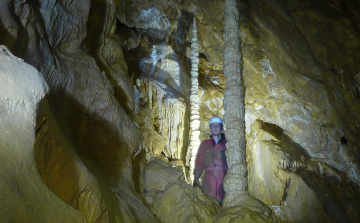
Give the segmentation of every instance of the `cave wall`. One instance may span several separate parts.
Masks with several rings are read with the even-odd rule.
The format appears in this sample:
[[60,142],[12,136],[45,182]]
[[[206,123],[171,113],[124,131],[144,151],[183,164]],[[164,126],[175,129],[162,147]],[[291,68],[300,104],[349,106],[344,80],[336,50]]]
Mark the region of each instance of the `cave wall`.
[[[140,194],[143,189],[141,175],[147,160],[154,156],[164,156],[182,167],[186,162],[186,154],[189,141],[190,53],[192,23],[194,15],[197,24],[200,59],[199,67],[200,125],[200,141],[209,136],[208,120],[214,115],[224,116],[223,97],[226,84],[222,65],[224,1],[149,1],[145,0],[127,1],[100,0],[52,1],[22,1],[0,0],[0,44],[6,45],[13,53],[39,70],[49,86],[49,93],[37,115],[36,136],[34,155],[38,173],[46,186],[65,203],[80,211],[89,222],[101,221],[118,222],[125,221],[156,221]],[[360,6],[358,2],[349,0],[319,1],[301,1],[263,0],[257,1],[238,1],[243,60],[243,75],[245,83],[245,114],[249,192],[272,208],[278,220],[316,222],[359,222],[359,143],[360,119],[359,115],[360,81],[359,55],[360,41]]]
[[[250,193],[270,206],[277,215],[279,220],[298,221],[357,221],[358,217],[355,210],[360,210],[357,201],[359,196],[358,137],[359,132],[358,79],[359,21],[359,5],[354,1],[311,2],[307,1],[240,1],[239,5],[244,64],[243,72],[246,89],[245,103],[246,111],[247,155]],[[224,89],[224,78],[221,66],[222,56],[211,50],[221,49],[223,43],[222,32],[218,25],[221,21],[223,5],[219,4],[215,7],[211,1],[207,6],[201,5],[194,15],[199,19],[200,69],[199,79],[200,87],[202,127],[201,140],[206,139],[209,134],[207,120],[213,115],[224,115],[222,101]],[[145,9],[136,7],[137,3],[126,5],[127,9],[119,20],[129,26],[151,29],[151,24],[157,29],[156,22],[147,25],[133,22],[140,14],[154,6],[149,2],[145,2]],[[161,2],[152,10],[158,14],[167,16],[159,16],[168,29],[161,31],[172,30],[174,9],[179,4],[181,9],[187,10],[187,6],[174,2],[173,7]],[[208,13],[220,15],[215,19]]]
[[357,201],[359,194],[359,163],[357,146],[359,142],[359,99],[355,90],[357,85],[356,78],[359,72],[359,29],[355,27],[358,22],[358,5],[349,1],[317,2],[292,2],[260,2],[243,5],[245,16],[241,20],[246,24],[255,22],[258,26],[243,27],[242,37],[244,46],[244,71],[246,90],[246,126],[248,154],[249,186],[252,193],[273,208],[283,220],[298,221],[357,222],[359,217],[355,210],[360,210]]
[[33,146],[35,142],[35,138],[36,116],[37,110],[44,102],[44,98],[49,90],[49,88],[41,74],[34,68],[21,59],[14,56],[2,46],[0,46],[0,76],[1,80],[0,87],[0,155],[1,159],[0,166],[0,186],[1,190],[0,197],[2,207],[0,211],[1,222],[88,222],[81,212],[73,208],[64,202],[47,187],[39,176],[34,156]]
[[[115,21],[104,20],[108,15],[111,20],[112,1],[97,8],[102,9],[104,13],[92,15],[91,1],[83,1],[5,2],[1,10],[6,12],[1,14],[2,27],[4,39],[2,43],[8,46],[13,53],[38,69],[44,77],[50,88],[46,103],[37,113],[38,121],[35,148],[31,157],[36,161],[37,170],[43,181],[54,194],[61,199],[64,207],[71,206],[75,209],[69,209],[69,213],[76,209],[82,213],[88,222],[120,222],[127,221],[156,222],[155,218],[135,191],[133,180],[139,176],[134,176],[132,171],[133,161],[132,157],[139,149],[141,136],[125,109],[134,108],[134,101],[132,95],[133,86],[126,101],[122,107],[114,94],[114,88],[96,60],[97,58],[91,56],[92,51],[85,48],[85,43],[88,32],[87,25],[88,17],[96,17],[105,23],[98,25],[112,27]],[[102,31],[110,38],[98,46],[102,50],[100,55],[108,60],[121,58],[122,50],[112,51],[110,47],[116,46],[116,38],[111,42],[111,32],[116,29],[110,29]],[[120,73],[127,67],[121,67],[124,61],[118,60],[107,67],[109,75]],[[58,209],[55,205],[44,200],[44,205],[48,204],[50,208]],[[13,210],[8,213],[14,217],[17,212]],[[60,218],[54,218],[62,223],[67,221]],[[103,35],[99,33],[94,42],[98,43],[98,38]],[[41,213],[49,218],[54,215]],[[125,76],[124,80],[130,82],[129,77]],[[34,198],[34,202],[41,202]],[[65,210],[62,216],[66,217]],[[29,222],[35,222],[29,218]]]

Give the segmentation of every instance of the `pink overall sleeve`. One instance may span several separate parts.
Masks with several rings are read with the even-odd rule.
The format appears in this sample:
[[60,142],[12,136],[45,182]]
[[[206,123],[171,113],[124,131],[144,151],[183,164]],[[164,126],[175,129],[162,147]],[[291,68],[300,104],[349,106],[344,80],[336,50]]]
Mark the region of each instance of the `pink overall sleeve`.
[[198,182],[201,175],[203,171],[203,167],[204,161],[205,145],[204,141],[203,141],[200,146],[197,154],[195,162],[194,175],[194,181]]

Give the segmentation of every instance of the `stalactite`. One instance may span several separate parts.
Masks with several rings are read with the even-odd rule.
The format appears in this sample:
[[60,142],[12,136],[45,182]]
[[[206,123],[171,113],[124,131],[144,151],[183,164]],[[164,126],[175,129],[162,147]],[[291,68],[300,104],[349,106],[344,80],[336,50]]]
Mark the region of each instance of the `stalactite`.
[[229,169],[224,181],[224,188],[226,192],[226,197],[224,203],[227,206],[233,206],[235,197],[247,195],[247,188],[248,184],[247,177],[247,171],[245,155],[246,148],[245,129],[244,88],[243,79],[241,73],[242,58],[241,54],[240,35],[240,31],[238,21],[238,13],[236,0],[225,0],[225,19],[224,38],[225,42],[224,51],[224,72],[226,79],[226,90],[224,96],[224,110],[225,108],[224,121],[226,126],[227,150],[227,161]]
[[198,90],[198,72],[199,58],[198,41],[197,36],[196,19],[194,15],[192,35],[191,54],[191,84],[190,107],[190,130],[191,128],[190,145],[188,150],[191,154],[190,161],[190,179],[192,183],[194,179],[193,171],[194,170],[196,154],[200,145],[199,134],[200,136],[200,123],[199,106],[200,102]]

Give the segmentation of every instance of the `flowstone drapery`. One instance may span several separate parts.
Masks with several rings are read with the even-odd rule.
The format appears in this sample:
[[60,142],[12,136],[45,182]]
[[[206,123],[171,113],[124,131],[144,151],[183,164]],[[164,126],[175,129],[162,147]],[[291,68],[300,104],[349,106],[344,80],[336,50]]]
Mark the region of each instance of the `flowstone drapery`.
[[190,153],[190,179],[193,183],[194,177],[193,173],[195,164],[195,160],[200,143],[199,137],[200,133],[200,123],[199,106],[200,102],[198,88],[199,83],[198,80],[198,75],[199,55],[198,44],[196,24],[196,19],[194,15],[192,35],[191,54],[191,80],[190,111],[190,129],[191,127],[190,145],[188,150]]

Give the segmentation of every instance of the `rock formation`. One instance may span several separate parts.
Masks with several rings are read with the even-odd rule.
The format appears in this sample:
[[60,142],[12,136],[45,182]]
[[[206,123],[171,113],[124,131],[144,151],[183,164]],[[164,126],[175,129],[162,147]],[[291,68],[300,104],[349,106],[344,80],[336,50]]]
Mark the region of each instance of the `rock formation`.
[[[225,1],[92,0],[26,1],[0,0],[0,45],[5,45],[14,56],[6,51],[0,51],[1,76],[0,89],[0,197],[1,202],[0,219],[13,222],[165,222],[176,219],[180,221],[226,222],[271,221],[274,213],[277,221],[298,222],[359,222],[360,172],[359,164],[360,98],[360,34],[358,25],[360,20],[360,2],[355,0],[311,1],[242,0],[237,2],[239,11],[237,19],[241,32],[231,31],[242,39],[241,46],[229,48],[242,54],[242,79],[226,80],[229,76],[223,52],[227,36],[224,36]],[[190,137],[191,89],[191,65],[192,24],[195,16],[196,22],[198,52],[199,132],[200,141],[208,138],[209,132],[208,120],[214,115],[225,116],[228,125],[225,133],[229,139],[237,138],[228,127],[236,124],[238,130],[245,130],[242,151],[229,149],[229,155],[236,152],[240,155],[229,157],[232,169],[228,179],[242,179],[235,176],[246,176],[248,195],[241,206],[228,205],[243,198],[230,191],[240,189],[239,182],[227,183],[228,191],[226,209],[183,181],[189,171],[186,166]],[[232,123],[225,113],[240,105],[242,101],[222,99],[233,94],[240,82],[244,88],[244,108],[245,128],[239,129],[240,124]],[[239,168],[240,158],[245,158],[247,174]],[[148,181],[161,183],[161,189]],[[164,163],[153,166],[155,159]]]
[[195,160],[200,143],[200,138],[199,140],[200,132],[200,122],[199,107],[200,103],[199,92],[198,85],[199,87],[198,78],[198,71],[199,57],[197,33],[196,24],[196,19],[194,15],[192,34],[191,53],[191,81],[190,104],[190,144],[188,150],[189,155],[190,153],[190,160],[189,164],[190,168],[190,182],[193,182],[194,178],[193,174],[195,165]]
[[245,106],[244,99],[245,93],[242,72],[242,60],[240,40],[240,31],[238,21],[238,15],[237,2],[234,0],[225,0],[225,29],[224,38],[225,42],[224,49],[224,73],[227,81],[224,96],[224,108],[225,110],[224,121],[227,131],[226,138],[227,140],[226,145],[227,149],[226,154],[227,163],[229,168],[224,180],[224,188],[226,193],[223,205],[225,208],[217,220],[220,222],[229,222],[234,219],[229,218],[228,215],[233,215],[235,212],[237,221],[250,222],[265,222],[272,221],[272,212],[264,203],[248,194],[247,168],[246,161],[245,115]]
[[[0,196],[2,207],[0,211],[1,221],[4,222],[73,222],[86,222],[84,215],[64,202],[47,188],[38,174],[36,164],[34,158],[33,147],[35,140],[36,112],[49,90],[49,88],[41,74],[34,68],[13,55],[5,46],[0,46],[0,139],[0,155],[2,160],[0,163],[0,185],[1,191]],[[51,216],[48,212],[52,212]]]
[[216,200],[204,195],[199,187],[192,187],[192,185],[187,184],[182,169],[178,167],[174,167],[165,160],[153,160],[145,167],[144,174],[145,181],[144,184],[145,189],[144,195],[146,200],[154,214],[158,217],[161,222],[184,222],[182,223],[191,222],[213,222],[213,216],[220,210],[220,206]]
[[226,193],[226,197],[224,201],[224,207],[236,205],[235,199],[247,193],[247,179],[246,156],[245,122],[244,93],[244,85],[243,78],[241,74],[241,65],[242,61],[240,39],[240,31],[238,23],[239,16],[238,15],[237,2],[234,0],[225,0],[225,17],[224,38],[225,42],[224,49],[224,72],[226,79],[226,90],[224,94],[224,106],[225,110],[224,121],[227,131],[226,137],[227,141],[226,145],[227,149],[226,156],[229,169],[224,181],[224,188]]

